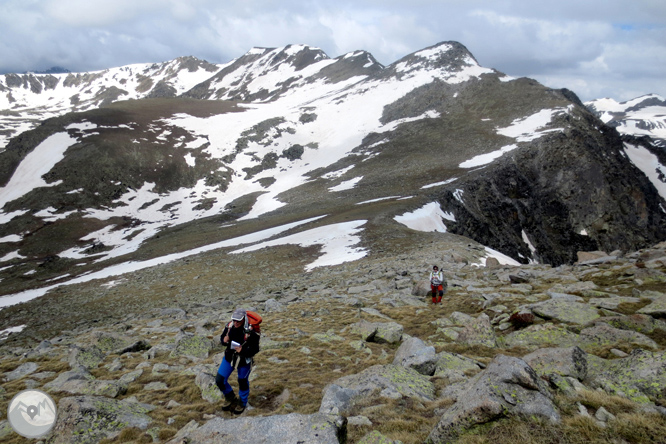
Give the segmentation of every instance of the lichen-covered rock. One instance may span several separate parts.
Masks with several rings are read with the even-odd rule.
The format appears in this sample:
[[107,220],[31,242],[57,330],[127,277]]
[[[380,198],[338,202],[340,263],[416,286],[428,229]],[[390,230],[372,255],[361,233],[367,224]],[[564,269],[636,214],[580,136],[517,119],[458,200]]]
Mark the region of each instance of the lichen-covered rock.
[[58,417],[50,437],[46,440],[46,444],[82,444],[95,443],[106,438],[115,438],[124,428],[135,427],[146,430],[152,419],[146,414],[155,408],[151,405],[116,400],[97,396],[77,396],[62,398],[58,404]]
[[537,324],[509,334],[501,338],[500,344],[508,348],[518,346],[535,349],[547,347],[571,347],[577,345],[579,339],[579,335],[570,331],[565,328],[551,324]]
[[588,361],[588,376],[584,382],[594,388],[601,388],[611,393],[626,397],[634,401],[644,403],[666,398],[666,352],[653,352],[636,349],[626,358],[607,360],[590,355]]
[[529,308],[537,315],[547,319],[554,319],[563,322],[582,325],[586,324],[600,317],[597,309],[587,304],[576,302],[572,302],[560,299],[551,299],[549,300],[530,305]]
[[666,316],[666,294],[662,293],[661,294],[652,298],[652,302],[648,305],[638,310],[638,313],[646,314],[652,316]]
[[409,368],[393,365],[375,365],[364,370],[360,373],[346,376],[338,379],[324,389],[322,405],[323,412],[320,408],[321,413],[336,412],[343,415],[349,407],[359,399],[369,396],[375,390],[380,392],[380,396],[392,398],[405,396],[423,401],[433,401],[435,394],[434,387],[429,378]]
[[339,415],[348,412],[360,396],[360,389],[342,387],[339,385],[334,383],[328,385],[324,390],[322,401],[318,413]]
[[285,310],[285,306],[274,298],[269,298],[271,299],[266,300],[264,304],[264,310],[266,313],[277,312],[282,312]]
[[470,322],[460,331],[456,342],[467,345],[481,345],[486,347],[493,348],[497,346],[497,339],[489,318],[484,312],[475,319]]
[[339,444],[346,441],[346,427],[347,423],[345,418],[320,414],[307,415],[292,413],[293,414],[250,417],[241,417],[233,419],[214,418],[202,426],[179,434],[167,444],[178,444],[185,442],[192,444],[205,444],[215,442],[223,443],[227,442],[237,444],[260,444],[297,442],[304,444]]
[[544,384],[533,369],[522,360],[517,358],[498,355],[485,370],[477,375],[465,385],[466,389],[461,392],[455,404],[447,408],[436,426],[431,432],[426,442],[432,444],[447,443],[452,441],[464,431],[475,425],[489,422],[503,417],[516,415],[528,417],[537,417],[554,422],[560,422],[560,416]]
[[420,339],[416,337],[412,337],[402,343],[396,352],[393,363],[395,365],[411,368],[424,375],[433,376],[437,362],[437,358],[434,346],[428,346]]
[[592,327],[586,328],[581,331],[579,339],[579,343],[581,348],[588,350],[594,347],[611,347],[622,343],[629,344],[633,344],[640,347],[645,347],[655,349],[659,349],[658,345],[655,341],[644,335],[635,331],[618,329],[602,322],[599,322]]
[[452,383],[465,380],[467,379],[467,373],[476,372],[481,369],[476,362],[463,356],[454,353],[442,352],[437,355],[436,369],[434,375],[436,376],[448,378],[449,383]]
[[380,343],[387,343],[392,344],[400,342],[404,331],[403,326],[395,322],[390,322],[386,323],[377,323],[377,330],[373,338],[373,342]]
[[330,329],[325,333],[316,333],[312,335],[312,338],[322,342],[328,343],[333,342],[342,342],[346,339],[336,334],[334,330]]
[[180,336],[176,341],[175,347],[169,356],[173,358],[182,356],[195,359],[203,359],[207,358],[210,351],[213,347],[211,340],[208,337],[188,334],[185,334]]
[[616,310],[620,304],[629,303],[636,303],[640,302],[640,298],[631,297],[615,296],[610,297],[602,298],[591,298],[588,302],[589,304],[599,308],[602,308],[610,310]]
[[540,376],[549,375],[553,373],[563,376],[567,376],[574,377],[579,380],[583,380],[587,375],[587,354],[578,347],[570,347],[568,348],[546,348],[538,350],[523,357],[524,361],[537,372]]
[[51,391],[56,391],[85,395],[104,396],[110,398],[115,398],[127,392],[127,387],[116,381],[92,379],[71,379],[53,387],[52,386]]
[[371,431],[358,441],[357,444],[402,444],[402,441],[397,440],[393,440],[383,435],[377,431]]
[[644,334],[650,334],[657,330],[662,330],[666,333],[666,323],[664,321],[645,314],[636,314],[625,316],[618,316],[604,317],[598,320],[618,329],[637,331],[636,332]]
[[206,372],[200,371],[202,372],[198,372],[195,378],[195,383],[201,391],[202,398],[212,404],[220,403],[222,399],[222,394],[220,390],[217,386],[215,382],[215,376],[212,375]]
[[82,348],[75,346],[70,350],[69,359],[70,367],[74,369],[80,366],[86,369],[90,369],[97,368],[100,363],[105,359],[106,355],[101,349],[96,346],[92,346],[87,348]]
[[33,373],[38,369],[39,365],[34,362],[27,362],[20,365],[11,372],[6,373],[5,377],[5,381],[12,381],[23,377]]

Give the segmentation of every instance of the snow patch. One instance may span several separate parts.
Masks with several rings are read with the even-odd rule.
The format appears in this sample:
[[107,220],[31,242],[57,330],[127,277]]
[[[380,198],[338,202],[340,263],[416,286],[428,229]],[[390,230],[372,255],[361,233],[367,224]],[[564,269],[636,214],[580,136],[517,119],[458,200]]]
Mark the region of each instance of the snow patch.
[[443,212],[438,202],[432,202],[412,212],[405,213],[394,217],[395,220],[413,230],[425,232],[447,232],[447,228],[442,219],[449,220],[455,222],[455,218],[453,214]]
[[336,186],[332,187],[329,188],[329,191],[336,192],[352,189],[356,186],[355,185],[363,179],[363,176],[359,176],[352,179],[343,182]]
[[657,190],[662,199],[666,199],[666,183],[660,178],[666,176],[666,167],[660,163],[658,157],[645,148],[625,143],[624,146],[624,151],[628,156],[632,163],[644,173]]
[[473,158],[461,163],[458,167],[468,169],[485,165],[490,163],[504,154],[519,147],[515,144],[511,144],[503,147],[499,150],[484,154],[475,156]]
[[349,222],[323,226],[285,237],[230,252],[235,254],[255,251],[267,247],[292,244],[304,247],[320,245],[323,255],[313,262],[305,267],[307,272],[317,267],[335,265],[360,259],[367,254],[366,249],[353,247],[362,240],[357,235],[367,220],[358,220]]

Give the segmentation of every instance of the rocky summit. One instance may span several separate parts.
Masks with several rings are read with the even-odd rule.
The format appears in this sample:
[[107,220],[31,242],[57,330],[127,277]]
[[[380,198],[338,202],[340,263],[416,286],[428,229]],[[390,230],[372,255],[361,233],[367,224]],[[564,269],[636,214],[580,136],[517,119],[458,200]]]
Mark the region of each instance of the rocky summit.
[[[127,66],[93,73],[9,74],[0,77],[0,370],[0,412],[25,387],[48,391],[58,404],[58,422],[43,442],[237,442],[365,443],[517,442],[658,442],[664,435],[665,314],[666,158],[655,134],[631,133],[602,113],[600,103],[583,105],[572,91],[549,89],[528,78],[514,78],[481,65],[460,42],[441,42],[384,66],[363,50],[333,58],[306,44],[256,49],[222,66],[187,57],[160,64]],[[265,316],[261,349],[251,376],[250,408],[236,418],[223,411],[214,378],[223,353],[218,338],[234,307],[252,308]],[[430,303],[428,274],[434,264],[443,270],[449,285],[441,305]],[[22,442],[5,421],[0,428],[3,442]],[[654,108],[660,99],[648,98],[639,105]]]

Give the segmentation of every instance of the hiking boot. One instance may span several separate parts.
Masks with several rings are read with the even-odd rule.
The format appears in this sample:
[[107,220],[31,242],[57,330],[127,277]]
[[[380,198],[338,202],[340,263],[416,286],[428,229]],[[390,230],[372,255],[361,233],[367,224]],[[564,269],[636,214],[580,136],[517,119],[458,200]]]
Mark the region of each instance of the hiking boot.
[[239,415],[241,414],[245,411],[246,407],[245,405],[236,404],[235,408],[232,411],[233,414]]
[[234,393],[232,392],[226,395],[225,394],[225,399],[222,405],[222,410],[225,411],[231,411],[235,408],[237,403],[237,399]]

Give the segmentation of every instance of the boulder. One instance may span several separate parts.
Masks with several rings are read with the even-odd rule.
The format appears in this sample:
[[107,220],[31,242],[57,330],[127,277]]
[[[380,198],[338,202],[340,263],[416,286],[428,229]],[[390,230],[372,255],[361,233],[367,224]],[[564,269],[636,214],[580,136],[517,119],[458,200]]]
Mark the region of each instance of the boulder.
[[402,444],[402,441],[395,441],[385,436],[379,432],[375,430],[373,430],[361,438],[362,439],[355,444]]
[[620,304],[627,303],[636,303],[641,302],[639,298],[632,297],[612,296],[613,297],[601,298],[591,298],[588,303],[596,307],[611,310],[616,310]]
[[395,322],[391,322],[387,323],[377,323],[377,330],[372,341],[372,342],[393,344],[401,341],[404,330],[403,326]]
[[276,415],[261,417],[241,417],[232,419],[214,418],[202,426],[195,428],[190,425],[190,430],[179,434],[167,444],[180,444],[184,442],[191,444],[206,444],[215,442],[241,444],[297,443],[306,444],[339,444],[346,441],[346,428],[347,422],[345,418],[320,414],[314,414],[308,415],[294,413],[285,415]]
[[111,439],[115,437],[125,428],[134,427],[145,430],[152,421],[151,417],[146,414],[155,408],[147,404],[121,401],[98,396],[77,396],[62,398],[58,404],[58,417],[49,439],[47,440],[48,444],[79,444],[97,442],[103,439]]
[[51,391],[55,391],[66,392],[72,394],[102,396],[110,398],[115,398],[126,393],[127,387],[119,382],[115,381],[92,379],[71,379],[51,388]]
[[10,372],[6,373],[5,377],[5,381],[12,381],[23,377],[33,373],[38,369],[39,365],[34,362],[27,362],[20,365],[17,368]]
[[264,304],[264,310],[266,313],[277,312],[282,312],[285,310],[285,306],[274,298],[273,298],[266,300]]
[[661,316],[666,316],[666,294],[662,293],[659,296],[652,298],[652,302],[648,305],[638,310],[637,313],[644,314],[656,317]]
[[468,345],[479,345],[491,348],[497,347],[497,339],[489,318],[484,312],[475,319],[470,322],[460,331],[456,342]]
[[95,368],[105,359],[106,355],[98,346],[92,346],[88,348],[82,348],[74,345],[70,350],[68,361],[72,370],[78,367],[82,367],[89,370]]
[[608,256],[609,255],[605,252],[601,251],[578,251],[577,254],[577,260],[579,263],[593,260],[601,258]]
[[452,442],[464,431],[476,425],[486,423],[507,416],[537,417],[556,423],[560,421],[560,416],[543,381],[539,378],[535,371],[521,359],[498,354],[485,370],[474,377],[465,385],[466,389],[460,392],[455,404],[446,409],[435,428],[431,432],[426,442],[431,444]]
[[320,413],[327,413],[345,414],[352,405],[359,399],[367,397],[375,390],[379,391],[381,397],[398,398],[403,396],[421,401],[433,401],[435,396],[435,389],[429,378],[409,368],[393,365],[377,365],[364,369],[361,373],[342,377],[325,387],[322,403],[320,409]]
[[414,296],[423,297],[427,296],[431,290],[431,287],[429,281],[425,280],[424,281],[420,281],[418,282],[413,286],[411,294]]
[[393,362],[392,364],[414,369],[421,374],[431,376],[434,374],[437,362],[437,358],[434,346],[428,346],[420,339],[416,337],[412,337],[403,342],[396,352]]
[[201,371],[196,374],[195,383],[201,391],[202,398],[212,404],[215,404],[221,402],[223,397],[221,392],[217,386],[215,382],[215,376],[203,371]]
[[639,313],[627,316],[619,316],[605,317],[598,320],[619,329],[635,331],[644,334],[649,334],[658,329],[662,330],[666,333],[666,322],[645,314],[637,314]]
[[637,349],[625,358],[606,360],[588,354],[588,375],[584,383],[594,388],[601,388],[608,392],[626,397],[636,402],[645,403],[652,401],[663,400],[666,395],[666,352],[653,352]]
[[434,375],[440,377],[448,378],[449,383],[451,383],[466,380],[469,372],[476,372],[480,369],[479,365],[476,361],[454,353],[442,352],[437,355],[436,367]]
[[579,345],[584,349],[590,349],[596,347],[606,348],[618,346],[619,344],[626,343],[633,344],[640,347],[645,347],[655,349],[659,348],[658,344],[653,340],[642,334],[634,331],[618,329],[602,322],[598,322],[592,327],[586,328],[581,331]]
[[184,356],[195,360],[207,358],[210,351],[213,347],[212,341],[208,338],[209,337],[189,334],[182,334],[176,341],[174,350],[169,354],[172,358]]
[[600,317],[596,308],[592,307],[587,304],[559,299],[552,299],[527,306],[537,315],[547,319],[554,319],[563,322],[582,325],[586,324]]
[[548,375],[555,373],[561,376],[567,376],[582,380],[587,376],[587,354],[578,347],[570,347],[566,348],[546,348],[538,350],[523,357],[523,360],[541,376]]
[[542,324],[534,325],[502,337],[500,342],[507,348],[518,346],[537,349],[547,347],[571,347],[578,344],[579,335],[572,332],[562,327],[548,323]]

